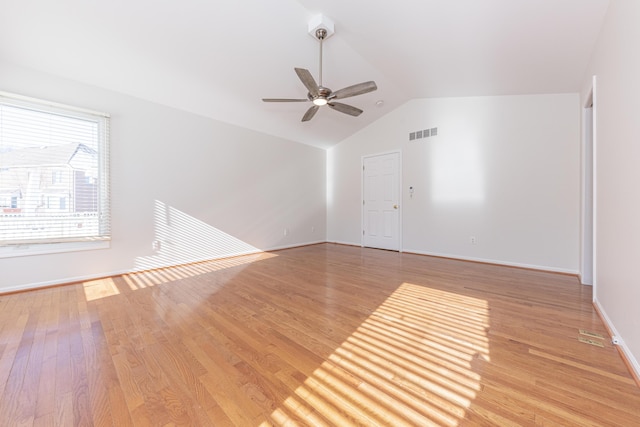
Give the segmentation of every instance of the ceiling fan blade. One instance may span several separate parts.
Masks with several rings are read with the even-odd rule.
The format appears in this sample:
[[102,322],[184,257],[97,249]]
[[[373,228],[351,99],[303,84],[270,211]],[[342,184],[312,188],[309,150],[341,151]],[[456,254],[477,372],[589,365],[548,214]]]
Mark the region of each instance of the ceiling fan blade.
[[341,99],[345,98],[359,95],[373,91],[377,90],[377,86],[374,81],[369,81],[347,87],[336,91],[331,94],[330,99]]
[[300,68],[295,68],[295,71],[299,78],[313,97],[317,97],[319,94],[319,87],[311,74],[308,70]]
[[311,106],[304,115],[301,121],[304,122],[311,120],[319,109],[319,106],[315,105]]
[[353,116],[358,116],[364,111],[362,110],[357,108],[346,104],[335,102],[329,102],[327,105],[331,108],[337,111]]
[[263,98],[262,101],[265,102],[307,102],[310,100],[308,99],[290,99],[270,98]]

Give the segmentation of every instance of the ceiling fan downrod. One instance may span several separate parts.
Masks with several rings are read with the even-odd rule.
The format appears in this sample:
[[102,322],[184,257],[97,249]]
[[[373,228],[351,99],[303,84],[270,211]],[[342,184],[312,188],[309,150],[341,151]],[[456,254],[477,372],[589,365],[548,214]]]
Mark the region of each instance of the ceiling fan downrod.
[[324,28],[320,28],[316,30],[316,36],[319,40],[320,41],[319,58],[319,86],[323,86],[323,77],[322,73],[323,65],[323,40],[326,38],[327,32]]

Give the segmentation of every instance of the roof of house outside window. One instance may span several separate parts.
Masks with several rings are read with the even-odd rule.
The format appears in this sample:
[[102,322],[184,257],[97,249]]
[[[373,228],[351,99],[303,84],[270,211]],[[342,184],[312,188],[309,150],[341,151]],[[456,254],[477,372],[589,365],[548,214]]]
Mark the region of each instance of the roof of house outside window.
[[62,145],[22,148],[0,153],[0,168],[20,168],[43,167],[65,166],[69,165],[73,167],[77,167],[74,161],[79,154],[84,154],[92,157],[98,155],[95,150],[82,143],[71,143]]

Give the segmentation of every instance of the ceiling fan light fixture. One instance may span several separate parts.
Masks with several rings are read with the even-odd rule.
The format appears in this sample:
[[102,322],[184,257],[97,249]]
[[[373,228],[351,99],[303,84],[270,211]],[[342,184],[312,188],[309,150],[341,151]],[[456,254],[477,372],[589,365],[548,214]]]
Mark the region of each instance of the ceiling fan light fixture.
[[312,100],[313,104],[319,106],[323,106],[327,104],[328,102],[326,98],[323,98],[319,97]]

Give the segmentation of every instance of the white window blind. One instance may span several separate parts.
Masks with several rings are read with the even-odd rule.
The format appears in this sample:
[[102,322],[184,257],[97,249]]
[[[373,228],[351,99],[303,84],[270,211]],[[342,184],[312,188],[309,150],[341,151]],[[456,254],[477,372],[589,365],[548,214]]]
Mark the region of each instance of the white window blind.
[[109,186],[109,115],[0,92],[0,246],[102,240],[110,239]]

